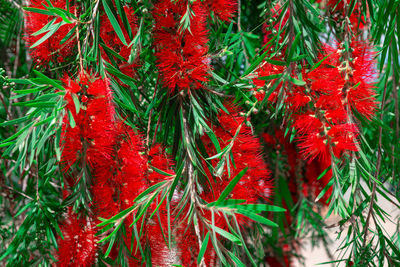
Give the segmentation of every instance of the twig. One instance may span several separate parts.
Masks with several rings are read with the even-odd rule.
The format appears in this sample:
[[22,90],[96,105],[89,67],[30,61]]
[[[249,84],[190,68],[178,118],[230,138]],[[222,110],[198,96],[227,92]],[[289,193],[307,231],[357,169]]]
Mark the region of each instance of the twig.
[[[366,243],[366,240],[368,232],[370,219],[373,214],[373,208],[376,192],[376,187],[377,185],[375,181],[373,183],[373,187],[371,197],[368,214],[366,220],[363,237],[363,243],[362,247],[365,247]],[[382,134],[383,130],[381,126],[379,126],[379,131],[378,152],[377,163],[376,167],[375,180],[378,179],[381,165],[382,151]],[[384,120],[383,119],[383,112],[385,104],[385,100],[387,87],[387,82],[385,85],[381,103],[381,108],[380,121]]]
[[241,0],[238,0],[238,4],[237,2],[238,8],[238,30],[241,36],[242,41],[241,42],[243,49],[243,53],[245,57],[246,65],[247,67],[249,64],[249,56],[247,54],[245,45],[244,41],[244,37],[243,32],[241,26]]
[[[83,67],[83,60],[81,52],[80,40],[79,33],[79,28],[77,25],[76,30],[76,34],[78,46],[78,51],[80,67],[80,71],[83,72],[84,68]],[[75,16],[77,16],[77,11],[75,8]]]
[[[149,113],[147,129],[146,142],[147,153],[150,150],[149,145],[149,139],[150,131],[151,121],[153,110],[153,108],[152,108]],[[153,96],[153,100],[155,98],[156,94],[159,81],[159,79],[158,77],[155,85],[155,87]]]
[[3,185],[2,187],[9,190],[17,193],[31,200],[33,200],[33,198],[29,196],[22,192],[18,191],[11,187],[6,185]]

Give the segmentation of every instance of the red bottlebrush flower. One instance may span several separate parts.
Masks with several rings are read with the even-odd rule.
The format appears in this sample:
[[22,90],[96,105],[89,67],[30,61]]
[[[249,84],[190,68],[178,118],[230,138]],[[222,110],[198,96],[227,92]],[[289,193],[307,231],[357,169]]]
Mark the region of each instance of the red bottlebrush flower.
[[292,89],[293,91],[294,92],[289,92],[288,95],[286,102],[287,102],[289,109],[296,112],[297,111],[301,108],[306,106],[311,100],[310,96],[304,94],[304,88],[295,86],[294,85]]
[[310,132],[309,134],[303,135],[298,138],[298,146],[302,152],[302,154],[304,158],[309,160],[309,161],[313,160],[317,156],[323,159],[330,158],[330,154],[328,141],[326,137],[326,136],[318,134],[320,133],[318,132]]
[[[167,245],[168,235],[168,217],[166,207],[167,206],[163,205],[158,209],[158,215],[156,215],[151,219],[147,222],[145,231],[147,237],[147,241],[149,245],[151,253],[151,262],[153,266],[167,267],[175,264],[179,264],[179,260],[177,248],[171,245],[169,249]],[[181,262],[186,266],[188,266],[186,261]]]
[[[116,153],[117,167],[117,172],[114,179],[118,193],[116,197],[117,197],[120,208],[120,211],[124,210],[132,206],[136,197],[148,187],[146,176],[147,172],[147,160],[144,154],[144,149],[141,136],[125,125],[121,122],[118,126],[120,136],[118,137],[119,141],[119,147]],[[126,238],[124,238],[126,246],[130,249],[133,231],[132,233],[132,227],[129,227],[133,221],[133,216],[128,216],[124,222],[126,230]],[[136,249],[136,245],[135,243],[132,253],[134,257],[139,257],[139,253]],[[131,266],[139,265],[133,258],[130,262]]]
[[374,54],[368,44],[358,41],[353,41],[352,46],[353,50],[352,54],[353,60],[351,64],[353,71],[350,81],[352,82],[353,86],[348,90],[347,95],[350,106],[359,113],[369,120],[374,116],[377,108],[377,100],[376,102],[373,82],[376,77],[377,70],[374,68],[375,62],[373,58]]
[[253,90],[254,94],[258,101],[262,101],[265,96],[265,90],[269,90],[269,87],[276,86],[275,90],[271,94],[267,100],[271,102],[275,102],[277,98],[278,93],[281,89],[283,84],[281,81],[276,87],[277,78],[267,81],[262,79],[262,77],[266,77],[268,76],[281,74],[284,70],[284,66],[276,66],[265,62],[256,70],[255,76],[252,80],[255,87],[251,90]]
[[[177,242],[178,254],[181,260],[182,264],[186,267],[197,267],[197,258],[200,250],[197,236],[193,225],[188,226],[184,220],[181,225],[177,230],[176,237]],[[204,261],[207,266],[216,266],[217,259],[215,250],[213,248],[212,244],[209,242],[206,250],[204,256]],[[203,226],[201,221],[199,221],[199,227],[201,232],[203,232]],[[219,237],[217,233],[217,238]]]
[[[157,144],[151,148],[148,154],[151,166],[157,168],[157,169],[170,174],[173,175],[174,173],[173,167],[174,165],[174,161],[166,154],[165,149],[159,144]],[[155,184],[164,180],[170,178],[170,177],[163,175],[153,170],[148,173],[148,181],[149,181],[151,185]]]
[[[64,119],[61,143],[63,150],[61,155],[63,164],[67,170],[79,159],[79,155],[83,156],[83,160],[89,163],[92,168],[96,167],[97,171],[101,171],[98,167],[108,165],[104,162],[112,160],[113,146],[113,141],[115,136],[114,121],[114,116],[115,112],[111,100],[111,92],[107,81],[90,77],[82,82],[68,79],[64,79],[66,91],[65,99],[67,102],[66,109],[71,113],[76,125],[73,129],[69,123],[68,113]],[[75,109],[72,94],[79,98],[82,106],[79,113]]]
[[[70,31],[77,24],[73,22],[74,23],[68,23],[60,26],[54,34],[39,45],[31,49],[30,48],[30,53],[36,63],[45,66],[50,61],[62,63],[68,57],[74,56],[74,51],[77,41],[73,34],[68,40],[67,40],[61,44],[61,42]],[[54,17],[43,14],[31,12],[27,12],[25,18],[25,30],[26,34],[25,39],[28,46],[31,46],[43,37],[47,32],[36,35],[32,35],[34,34],[50,22]],[[30,0],[30,7],[41,9],[46,9],[42,6],[48,4],[45,0]],[[66,9],[66,0],[59,1],[53,1],[52,5],[57,8]],[[68,11],[73,14],[76,12],[76,6],[70,6]],[[63,22],[62,18],[57,18],[54,23],[59,23]]]
[[[125,60],[122,60],[114,56],[113,55],[112,60],[116,62],[121,72],[127,76],[132,77],[135,73],[135,68],[138,66],[133,62],[132,64],[128,63],[129,57],[131,53],[131,48],[124,45],[116,33],[113,27],[106,14],[104,13],[101,17],[100,36],[104,42],[107,47],[115,52],[121,56]],[[125,39],[129,44],[133,39],[137,32],[137,24],[136,20],[135,11],[132,7],[124,6],[123,8],[127,18],[127,20],[131,28],[131,38],[124,26],[122,29]],[[109,54],[107,54],[105,49],[101,48],[102,55],[104,59],[110,62]],[[120,25],[124,24],[120,20],[120,16],[118,18]]]
[[358,129],[356,125],[355,124],[345,123],[346,124],[335,125],[331,127],[328,132],[328,135],[331,139],[332,144],[333,142],[333,150],[337,156],[338,158],[343,153],[347,152],[348,151],[357,151],[356,140],[358,133]]
[[[214,126],[213,129],[220,142],[221,149],[227,146],[235,135],[237,129],[242,124],[240,131],[235,140],[232,148],[233,162],[231,166],[230,177],[226,165],[219,179],[217,176],[213,190],[223,190],[229,183],[230,179],[234,177],[245,168],[248,167],[246,174],[240,180],[231,193],[231,197],[235,199],[244,199],[250,202],[255,202],[259,196],[266,198],[270,196],[271,185],[269,177],[270,173],[261,155],[261,145],[258,139],[253,136],[249,127],[244,124],[244,118],[237,114],[236,108],[231,108],[231,114],[223,114],[218,117],[221,126]],[[209,155],[212,156],[216,154],[215,148],[208,136],[204,136],[202,139]],[[215,168],[219,160],[215,159],[211,161],[214,168]],[[205,195],[205,197],[211,197],[211,195]]]
[[120,186],[120,194],[121,208],[125,209],[133,205],[136,197],[148,187],[146,176],[148,167],[147,164],[147,160],[144,154],[144,148],[142,138],[132,130],[127,127],[122,125],[125,129],[121,137],[120,146],[117,152],[118,165],[118,169],[115,180]]
[[213,11],[217,18],[218,18],[223,21],[229,21],[237,12],[237,1],[233,0],[209,0],[208,2],[210,6],[210,10]]
[[306,114],[302,114],[295,117],[293,127],[297,130],[299,134],[305,134],[307,133],[319,131],[320,129],[323,125],[320,120],[316,117],[315,113],[311,113]]
[[[118,212],[118,207],[113,198],[116,195],[115,188],[112,183],[113,172],[115,167],[114,158],[114,149],[116,134],[114,115],[115,113],[110,89],[107,81],[82,74],[79,80],[73,81],[67,77],[64,80],[66,92],[65,97],[66,103],[66,110],[71,113],[75,123],[75,128],[70,127],[70,118],[68,114],[65,115],[63,123],[61,141],[62,151],[61,158],[61,162],[65,170],[69,171],[73,164],[80,163],[79,167],[87,163],[91,170],[94,182],[91,189],[93,196],[94,208],[96,215],[104,218],[108,218],[114,215]],[[80,109],[78,114],[73,99],[73,95],[80,100]],[[77,181],[70,181],[71,186]]]
[[71,209],[68,213],[66,221],[62,224],[60,228],[64,238],[59,237],[58,242],[59,247],[58,252],[58,260],[57,265],[62,267],[65,266],[74,266],[87,267],[91,266],[95,263],[97,254],[97,237],[95,236],[96,230],[94,229],[94,225],[90,218],[77,218],[78,215],[71,212]]
[[[168,0],[161,0],[155,7],[153,13],[155,24],[154,36],[156,41],[156,55],[159,69],[164,84],[171,92],[202,88],[202,83],[208,81],[210,66],[210,60],[208,56],[206,18],[206,12],[205,3],[198,1],[190,4],[185,1],[176,2],[172,2]],[[185,13],[190,13],[190,31],[181,27],[180,22]]]

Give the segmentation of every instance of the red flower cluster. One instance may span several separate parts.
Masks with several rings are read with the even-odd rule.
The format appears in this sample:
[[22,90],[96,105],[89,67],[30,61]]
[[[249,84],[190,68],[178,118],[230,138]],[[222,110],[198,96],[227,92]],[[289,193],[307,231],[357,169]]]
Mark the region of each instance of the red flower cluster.
[[[192,4],[187,1],[178,1],[162,0],[154,6],[153,15],[155,20],[154,33],[158,66],[164,84],[171,92],[202,88],[202,83],[208,81],[210,66],[210,60],[208,56],[207,35],[206,20],[207,16],[205,3],[201,1],[196,1]],[[184,16],[190,20],[190,31],[180,23]]]
[[[128,63],[129,57],[131,53],[131,48],[124,45],[116,33],[106,13],[105,13],[100,16],[101,25],[100,26],[100,36],[104,42],[107,47],[117,53],[121,58],[112,55],[112,53],[107,53],[105,49],[101,48],[102,55],[104,59],[108,62],[115,61],[119,67],[120,71],[124,74],[130,77],[133,77],[137,66],[134,62],[133,64]],[[131,38],[125,28],[126,27],[121,27],[126,41],[129,44],[136,34],[137,30],[137,26],[135,12],[133,8],[125,6],[123,8],[127,18],[128,23],[131,28]],[[118,18],[119,25],[123,25],[119,15]]]
[[[77,42],[76,38],[71,37],[67,40],[63,40],[76,24],[75,22],[62,25],[58,28],[54,34],[30,51],[33,58],[36,63],[44,66],[50,61],[62,62],[69,57],[74,56],[75,52],[74,48]],[[38,34],[35,34],[55,18],[54,17],[40,13],[28,12],[25,18],[25,31],[26,33],[25,40],[30,47],[47,34],[47,32],[43,32]],[[31,0],[29,7],[45,10],[44,6],[49,4],[44,0]],[[66,0],[62,0],[58,1],[53,1],[52,5],[57,8],[66,9]],[[69,11],[72,15],[76,10],[76,6],[70,4]],[[55,20],[54,24],[64,23],[60,17]]]
[[69,210],[66,221],[61,226],[61,230],[63,234],[63,238],[59,237],[57,243],[59,244],[58,255],[59,253],[58,262],[58,266],[65,267],[69,266],[90,267],[96,261],[97,253],[97,243],[98,239],[95,235],[96,231],[94,228],[94,223],[90,219],[77,217],[78,215]]
[[[64,80],[66,92],[65,96],[67,113],[64,118],[61,141],[62,150],[62,163],[65,167],[65,170],[69,170],[71,166],[78,161],[82,164],[88,163],[91,168],[100,166],[112,159],[113,141],[115,135],[114,122],[115,111],[111,101],[111,92],[109,87],[107,81],[98,78],[81,75],[80,80],[76,81],[66,78]],[[79,101],[79,111],[76,105]],[[84,158],[79,157],[84,154]],[[68,113],[73,115],[69,117]],[[105,170],[101,169],[99,173]]]
[[[261,145],[258,139],[252,135],[250,127],[246,126],[244,117],[238,115],[238,108],[231,107],[230,114],[221,114],[218,119],[219,125],[214,125],[212,129],[219,141],[221,149],[226,148],[233,140],[232,153],[232,157],[230,163],[230,174],[228,171],[228,166],[224,165],[223,172],[211,175],[208,167],[204,164],[204,168],[208,174],[211,183],[212,191],[205,190],[202,197],[209,202],[215,201],[229,183],[231,179],[237,175],[241,171],[247,167],[248,169],[244,176],[240,180],[231,193],[231,198],[236,199],[244,199],[251,203],[257,201],[258,197],[267,198],[271,195],[270,173],[261,155]],[[202,139],[204,145],[210,157],[215,155],[217,152],[214,145],[207,135],[204,135]],[[210,160],[211,165],[216,169],[219,159],[218,158]],[[238,128],[241,127],[238,135],[233,139]]]
[[[373,63],[372,56],[367,46],[359,42],[353,42],[353,60],[349,66],[343,66],[341,59],[343,50],[324,47],[319,59],[322,60],[326,55],[328,56],[317,69],[307,72],[303,71],[303,78],[307,83],[306,87],[292,85],[292,90],[283,89],[287,108],[293,113],[294,126],[299,136],[298,140],[299,146],[305,158],[311,160],[318,156],[329,161],[332,152],[339,158],[343,153],[357,150],[356,141],[358,130],[355,124],[351,122],[350,118],[352,111],[356,111],[368,119],[372,117],[376,108],[372,84],[373,74]],[[256,72],[260,77],[283,73],[282,68],[265,64]],[[282,87],[278,86],[268,99],[274,103],[276,95],[282,91]],[[266,82],[257,77],[252,82],[258,87],[262,89]],[[263,99],[262,95],[256,98]]]
[[319,67],[305,75],[307,83],[306,89],[303,94],[310,97],[310,102],[314,107],[311,109],[303,109],[303,112],[298,112],[294,117],[294,126],[300,135],[299,142],[299,146],[303,151],[303,155],[307,158],[312,159],[318,156],[329,159],[332,152],[338,157],[349,151],[356,151],[358,128],[351,120],[352,112],[357,112],[368,119],[372,117],[376,108],[376,103],[374,98],[373,87],[371,80],[373,76],[372,62],[372,55],[366,46],[358,42],[353,42],[353,52],[354,60],[344,67],[340,59],[344,50],[336,49],[325,46],[324,52],[320,57],[321,60],[325,54],[330,56]]
[[[78,80],[74,81],[66,77],[64,80],[66,92],[65,97],[66,103],[66,113],[63,122],[61,141],[62,152],[61,157],[61,163],[64,167],[66,178],[69,186],[75,185],[81,177],[76,177],[75,166],[82,168],[90,168],[94,181],[91,191],[94,195],[95,202],[100,196],[101,202],[96,204],[95,209],[98,216],[107,217],[114,212],[118,211],[113,203],[112,187],[108,186],[108,180],[112,173],[113,149],[115,136],[114,117],[114,108],[111,102],[112,96],[107,81],[81,73]],[[70,221],[63,230],[63,234],[72,235],[75,239],[65,239],[60,246],[58,253],[59,265],[64,266],[70,266],[69,262],[78,262],[77,266],[90,266],[94,263],[97,246],[95,242],[88,238],[76,239],[78,235],[87,236],[94,235],[95,231],[91,225],[89,229],[82,223],[94,220],[88,217],[77,220],[71,210],[68,214]],[[84,249],[79,248],[84,245]]]
[[[157,169],[173,174],[172,168],[173,164],[159,145],[153,147],[146,156],[142,137],[123,123],[114,119],[114,108],[111,102],[112,97],[107,81],[81,74],[79,81],[73,81],[68,78],[64,79],[66,90],[66,111],[72,115],[65,115],[62,133],[62,163],[67,171],[72,171],[74,166],[80,166],[87,163],[94,179],[91,190],[96,217],[109,218],[121,211],[132,206],[136,197],[148,187],[167,178],[148,167],[148,162]],[[162,252],[158,249],[163,236],[155,233],[161,233],[158,224],[149,221],[146,227],[147,231],[140,241],[145,246],[148,239],[155,263],[157,258],[162,256]],[[91,265],[94,261],[94,257],[86,258],[82,255],[74,253],[74,246],[70,250],[62,249],[58,251],[60,264],[72,261],[85,261],[86,265]],[[130,215],[125,221],[126,233],[125,244],[130,250],[132,237],[132,228],[128,226],[134,221]],[[86,228],[72,219],[73,231],[77,233],[90,234]],[[141,258],[135,246],[131,254],[137,258]],[[130,266],[139,266],[139,262],[131,259]],[[160,214],[165,213],[165,207],[160,207]],[[77,99],[80,103],[79,112],[76,107]],[[94,246],[85,249],[96,252]],[[167,217],[163,216],[163,223],[167,224]],[[73,118],[76,127],[70,126]],[[76,181],[72,180],[68,184],[73,185]],[[76,244],[84,244],[79,239]],[[69,217],[78,216],[70,213]],[[68,233],[67,229],[62,231]],[[66,244],[70,244],[69,240]]]
[[238,1],[232,0],[208,0],[209,8],[212,12],[213,11],[216,17],[223,21],[229,21],[237,12],[238,7],[237,2]]
[[[227,166],[223,166],[222,172],[218,174],[212,174],[206,161],[203,162],[203,167],[207,176],[205,180],[211,183],[204,186],[200,197],[208,202],[215,202],[234,176],[247,167],[248,170],[235,187],[229,197],[233,199],[242,199],[247,201],[247,203],[256,203],[259,198],[269,198],[271,195],[271,190],[272,186],[270,178],[270,173],[261,155],[261,145],[258,139],[252,135],[250,127],[245,125],[245,119],[238,115],[238,109],[234,107],[229,107],[230,114],[221,114],[218,119],[218,124],[211,127],[213,131],[218,139],[221,149],[229,145],[235,135],[237,128],[241,127],[239,132],[234,141],[232,148],[232,157],[230,161],[230,173]],[[193,226],[188,226],[184,224],[178,232],[177,244],[181,254],[181,258],[186,266],[197,266],[196,259],[199,252],[199,247],[197,235]],[[217,152],[214,145],[208,135],[203,135],[202,141],[209,157],[214,156]],[[209,247],[204,257],[207,266],[214,266],[216,258],[216,254],[214,250]],[[215,225],[221,229],[229,230],[224,217],[217,213],[215,215]],[[198,211],[198,215],[202,217],[210,224],[212,220],[210,211],[203,209]],[[236,218],[242,227],[249,222],[246,217],[236,214]],[[203,225],[202,220],[198,220],[200,233],[204,236],[207,227]],[[212,159],[209,162],[214,169],[218,166],[219,159]]]
[[255,77],[251,80],[255,86],[252,90],[255,97],[258,101],[263,101],[264,97],[265,99],[266,91],[271,87],[276,86],[276,90],[275,88],[268,98],[268,101],[272,102],[276,102],[278,94],[281,90],[283,83],[278,81],[278,78],[274,78],[267,81],[264,77],[283,74],[284,70],[284,66],[277,66],[270,64],[264,61],[260,66],[255,73]]

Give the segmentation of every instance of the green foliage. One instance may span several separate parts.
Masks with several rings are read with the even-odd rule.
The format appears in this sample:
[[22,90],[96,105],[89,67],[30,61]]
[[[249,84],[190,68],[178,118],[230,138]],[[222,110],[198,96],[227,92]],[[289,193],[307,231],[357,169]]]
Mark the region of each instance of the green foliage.
[[[172,223],[191,225],[196,229],[202,221],[204,233],[197,236],[199,240],[197,264],[202,266],[207,249],[213,248],[222,266],[261,266],[267,257],[276,257],[282,261],[286,257],[302,258],[297,249],[299,241],[309,236],[314,247],[321,243],[328,248],[329,241],[325,219],[332,214],[340,215],[341,220],[334,226],[341,230],[337,237],[342,239],[338,257],[326,263],[354,265],[395,266],[400,265],[399,230],[392,235],[386,232],[383,223],[392,220],[399,228],[399,220],[379,205],[382,198],[399,208],[400,192],[400,167],[399,80],[400,74],[399,1],[361,1],[361,14],[370,19],[366,32],[377,52],[376,96],[380,104],[375,118],[369,121],[356,114],[354,118],[360,128],[359,151],[335,160],[319,177],[332,170],[332,179],[314,198],[303,190],[303,184],[298,182],[295,196],[289,187],[288,155],[281,154],[282,148],[265,148],[265,157],[273,173],[275,186],[272,200],[253,204],[230,198],[230,194],[248,169],[244,169],[234,178],[231,174],[236,165],[231,151],[243,124],[248,123],[255,134],[260,136],[267,129],[282,129],[292,143],[298,137],[291,124],[292,116],[284,105],[284,97],[280,91],[277,104],[273,105],[266,100],[258,102],[251,91],[252,85],[250,80],[263,62],[283,67],[283,73],[260,77],[264,81],[272,81],[265,89],[267,99],[279,84],[289,87],[306,85],[301,74],[304,69],[317,69],[327,57],[317,60],[321,42],[333,43],[335,38],[342,42],[347,53],[352,36],[344,27],[358,0],[345,1],[348,15],[339,22],[335,21],[313,1],[288,0],[280,2],[280,16],[272,17],[276,1],[243,1],[239,7],[240,21],[223,23],[213,16],[209,18],[209,53],[212,66],[211,79],[204,89],[173,95],[163,86],[156,65],[152,32],[154,21],[150,12],[153,6],[152,1],[115,1],[105,0],[79,2],[85,11],[78,18],[69,12],[49,5],[45,11],[21,7],[20,1],[0,0],[0,55],[1,59],[0,80],[0,184],[2,193],[0,197],[0,260],[9,266],[54,265],[57,236],[61,235],[59,226],[67,207],[91,212],[91,172],[87,165],[79,169],[80,180],[75,184],[69,197],[62,201],[63,178],[59,163],[61,155],[60,140],[62,119],[64,115],[63,86],[59,80],[65,72],[76,77],[81,67],[91,69],[110,80],[118,115],[125,123],[146,135],[146,150],[154,143],[162,143],[175,160],[175,174],[152,168],[167,179],[148,188],[137,196],[134,205],[101,221],[97,226],[100,244],[107,248],[99,256],[102,264],[128,266],[128,253],[136,246],[147,265],[151,267],[151,251],[140,243],[145,222],[150,219],[160,224],[160,207],[166,205],[168,221],[167,229],[162,229],[163,238],[169,248],[174,247]],[[62,25],[80,21],[61,42],[80,36],[80,54],[70,62],[33,69],[22,40],[23,10],[45,14],[55,18],[35,34],[44,34],[31,48],[37,47],[59,30]],[[251,121],[239,125],[228,145],[222,148],[210,125],[217,124],[217,114],[222,111],[228,112],[222,103],[231,99],[243,109],[243,116]],[[131,52],[128,62],[107,46],[100,36],[100,8],[104,11],[119,39]],[[199,188],[210,183],[210,179],[218,179],[226,168],[231,180],[215,202],[208,203],[199,196]],[[272,55],[262,49],[262,24],[269,21],[280,25],[266,46],[272,45]],[[137,58],[141,61],[134,78],[122,73],[115,60],[130,63]],[[180,32],[190,32],[191,21],[196,18],[189,0],[186,12],[180,20]],[[122,8],[126,3],[133,7],[139,20],[135,35]],[[215,147],[216,155],[208,154],[201,139],[206,134]],[[133,237],[131,247],[125,244],[126,227],[132,227]],[[250,218],[249,227],[239,226],[237,216]],[[216,216],[222,217],[229,229],[216,226]],[[178,189],[182,192],[180,203],[171,204]],[[118,255],[114,260],[109,257],[112,247],[117,248]],[[198,208],[210,213],[211,219],[204,218]],[[76,95],[73,102],[78,112],[81,107]],[[328,203],[319,202],[331,190]],[[280,61],[275,58],[286,49],[285,57]],[[128,226],[123,223],[129,216],[133,222]],[[219,160],[214,169],[209,160]],[[285,24],[285,14],[290,14]]]

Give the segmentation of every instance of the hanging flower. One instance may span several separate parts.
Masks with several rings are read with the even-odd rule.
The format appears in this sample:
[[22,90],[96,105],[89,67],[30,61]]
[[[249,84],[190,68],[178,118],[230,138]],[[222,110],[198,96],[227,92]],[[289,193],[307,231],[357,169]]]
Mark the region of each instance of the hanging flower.
[[374,67],[376,62],[373,58],[375,54],[371,51],[371,47],[366,42],[358,41],[352,41],[352,60],[350,64],[352,68],[352,72],[350,76],[350,84],[352,85],[347,92],[348,101],[352,109],[360,114],[369,120],[374,116],[377,109],[377,102],[375,98],[376,93],[374,90],[375,86],[372,84],[376,78],[377,71]]
[[[67,170],[79,159],[88,163],[91,168],[96,168],[100,172],[99,166],[105,167],[105,161],[111,161],[113,152],[113,141],[115,137],[114,118],[115,113],[114,108],[111,102],[112,97],[110,89],[107,81],[99,78],[82,76],[80,80],[74,81],[68,78],[64,79],[66,92],[65,99],[67,103],[66,108],[66,114],[64,117],[61,141],[61,145],[63,149],[61,157],[66,170]],[[74,96],[79,102],[79,113],[75,105]],[[76,124],[73,128],[71,124]],[[67,114],[70,113],[72,117]],[[72,118],[74,122],[70,121]]]
[[[67,23],[59,17],[53,22],[54,27],[58,27],[54,25],[60,25],[58,29],[48,38],[40,44],[30,50],[31,55],[36,64],[43,66],[45,66],[51,61],[54,63],[61,63],[65,61],[65,59],[75,55],[75,48],[77,41],[73,33],[71,37],[66,38],[67,34],[73,29],[76,24],[76,22]],[[53,31],[52,30],[38,34],[35,34],[55,18],[55,17],[39,13],[28,11],[25,17],[25,32],[26,34],[25,39],[29,47],[33,45],[47,34]],[[72,14],[76,13],[77,9],[75,5],[70,5],[68,10],[67,9],[66,0],[59,1],[52,1],[52,5],[56,8],[60,8],[69,11]],[[44,6],[49,4],[44,0],[31,0],[29,7],[44,10],[46,10]]]
[[[173,2],[168,0],[162,0],[156,4],[153,12],[153,16],[155,20],[154,34],[156,50],[157,64],[164,84],[171,92],[202,88],[202,83],[208,81],[210,66],[210,61],[208,55],[206,17],[207,17],[205,5],[202,1],[195,1],[193,4],[186,1]],[[189,25],[182,25],[181,23]]]
[[276,77],[284,72],[284,66],[277,66],[270,64],[267,62],[263,62],[260,66],[256,71],[252,81],[255,87],[252,90],[254,95],[258,101],[262,101],[269,90],[271,90],[271,87],[275,88],[269,96],[268,101],[273,103],[276,102],[279,92],[282,88],[283,82],[278,80],[280,77]]
[[[67,174],[71,171],[73,166],[80,168],[86,164],[90,168],[90,172],[93,178],[91,191],[93,196],[94,208],[98,217],[108,218],[117,213],[118,207],[113,198],[115,195],[115,187],[112,183],[112,179],[115,166],[114,159],[114,148],[116,140],[115,115],[115,111],[112,102],[112,95],[107,81],[99,78],[90,76],[86,74],[81,74],[78,80],[72,80],[66,76],[64,79],[65,88],[66,112],[63,121],[61,140],[62,153],[61,156],[61,162]],[[70,186],[74,185],[77,181],[72,181]],[[79,100],[79,111],[76,104]],[[71,125],[72,119],[75,126]]]
[[78,215],[69,210],[67,218],[60,228],[64,238],[59,237],[58,242],[59,247],[58,252],[58,260],[57,265],[61,267],[73,266],[86,267],[94,266],[97,256],[97,243],[98,239],[95,235],[96,231],[90,218],[84,217],[79,218]]
[[[245,123],[245,119],[238,115],[238,109],[233,106],[229,108],[231,114],[221,114],[218,118],[218,124],[211,128],[219,140],[219,144],[222,149],[229,145],[233,142],[231,157],[223,165],[219,165],[220,160],[218,158],[210,160],[211,165],[215,169],[215,173],[211,174],[207,165],[208,164],[204,164],[204,168],[209,177],[208,178],[211,184],[209,189],[205,187],[201,197],[208,202],[215,201],[230,182],[232,178],[239,174],[243,169],[248,168],[245,174],[239,181],[230,194],[230,198],[237,199],[243,199],[250,203],[255,203],[258,198],[266,198],[270,197],[272,187],[270,177],[270,172],[261,155],[261,145],[258,139],[253,136],[250,128]],[[209,157],[214,156],[217,152],[214,145],[211,141],[208,136],[204,135],[202,140]],[[218,218],[216,224],[224,229],[224,218]],[[235,136],[238,127],[241,127],[237,136]],[[241,217],[240,222],[245,223],[245,219]],[[230,165],[228,169],[228,161]]]
[[209,0],[208,2],[210,10],[214,12],[215,16],[221,20],[224,21],[228,22],[237,12],[238,7],[237,2],[238,1],[232,0]]

